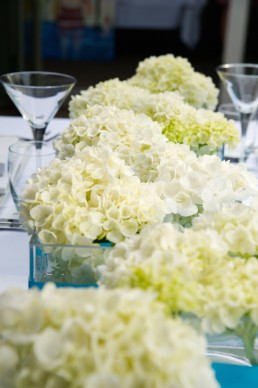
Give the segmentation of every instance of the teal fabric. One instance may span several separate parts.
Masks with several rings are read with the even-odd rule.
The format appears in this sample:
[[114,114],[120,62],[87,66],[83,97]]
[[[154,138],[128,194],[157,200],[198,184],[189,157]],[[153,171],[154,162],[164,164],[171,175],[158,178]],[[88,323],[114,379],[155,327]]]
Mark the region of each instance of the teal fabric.
[[225,364],[214,363],[212,366],[215,372],[216,378],[221,388],[258,388],[258,366],[253,367]]

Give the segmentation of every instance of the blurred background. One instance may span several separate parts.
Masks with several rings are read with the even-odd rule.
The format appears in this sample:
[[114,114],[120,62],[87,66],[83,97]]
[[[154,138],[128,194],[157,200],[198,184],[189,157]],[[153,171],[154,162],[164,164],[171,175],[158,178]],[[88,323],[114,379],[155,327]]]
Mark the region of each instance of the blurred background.
[[[0,11],[0,74],[25,70],[45,70],[66,73],[76,77],[77,83],[71,94],[76,94],[92,85],[113,78],[126,79],[133,75],[139,62],[152,55],[172,54],[185,57],[190,61],[195,70],[210,76],[218,87],[219,81],[214,67],[225,62],[245,62],[258,63],[258,58],[256,38],[257,32],[258,0],[252,0],[1,0]],[[0,115],[20,115],[1,86],[0,91]],[[56,116],[68,117],[68,99]]]

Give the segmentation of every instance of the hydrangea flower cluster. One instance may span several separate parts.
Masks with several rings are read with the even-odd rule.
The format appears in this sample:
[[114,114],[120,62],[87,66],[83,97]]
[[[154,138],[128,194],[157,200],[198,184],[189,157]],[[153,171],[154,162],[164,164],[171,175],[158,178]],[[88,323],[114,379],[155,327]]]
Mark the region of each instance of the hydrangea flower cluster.
[[162,133],[162,128],[158,123],[153,121],[147,116],[143,114],[135,114],[132,110],[120,109],[114,106],[108,106],[94,105],[88,107],[81,116],[72,120],[69,126],[55,142],[54,146],[57,152],[58,158],[64,159],[80,153],[86,146],[107,146],[118,154],[120,158],[124,160],[126,164],[131,166],[137,176],[143,181],[152,181],[157,174],[157,167],[168,142],[166,137]]
[[182,95],[187,103],[197,108],[204,108],[214,110],[218,102],[218,97],[219,91],[216,87],[211,78],[195,71],[190,63],[186,58],[176,57],[170,53],[165,55],[157,56],[152,56],[140,62],[139,63],[135,74],[128,82],[136,86],[148,89],[153,93],[158,93],[166,91],[177,91]]
[[[212,210],[217,209],[221,203],[238,200],[243,200],[253,195],[257,195],[257,182],[254,176],[248,172],[244,166],[236,166],[221,161],[218,157],[205,155],[198,158],[195,153],[190,151],[189,146],[168,142],[159,125],[143,114],[136,114],[132,111],[110,106],[93,105],[88,107],[82,115],[71,121],[70,125],[55,143],[55,147],[60,158],[64,159],[73,155],[78,155],[89,146],[107,146],[131,167],[136,175],[140,178],[141,182],[154,183],[158,196],[166,202],[168,214],[178,215],[185,218],[195,216],[202,208]],[[192,221],[180,218],[180,224]]]
[[116,243],[124,238],[136,234],[144,225],[163,220],[167,210],[164,202],[157,194],[154,185],[141,182],[139,178],[133,175],[133,170],[128,166],[113,152],[108,148],[100,147],[88,147],[80,154],[65,160],[56,159],[48,166],[40,170],[32,176],[23,193],[23,201],[20,209],[21,217],[27,230],[36,232],[41,242],[45,244],[64,244],[87,245],[97,240],[106,239],[111,242]]
[[206,229],[196,232],[191,229],[185,229],[183,233],[179,231],[177,227],[170,223],[162,223],[151,227],[146,227],[137,235],[118,244],[109,251],[105,256],[105,264],[101,269],[101,274],[100,284],[109,288],[122,287],[127,287],[148,289],[157,293],[157,298],[168,306],[169,311],[174,313],[189,312],[193,313],[198,307],[199,300],[202,287],[201,283],[196,282],[201,278],[203,271],[212,266],[220,267],[224,258],[227,254],[227,246],[217,232]]
[[70,116],[74,118],[84,114],[88,106],[93,104],[106,105],[114,105],[121,109],[131,109],[136,113],[144,113],[152,119],[160,124],[165,135],[169,140],[175,143],[188,144],[196,153],[214,153],[225,143],[234,148],[239,141],[239,133],[233,121],[226,119],[221,113],[211,111],[204,109],[196,109],[183,101],[181,96],[177,93],[169,91],[155,94],[143,89],[130,85],[125,81],[120,81],[117,79],[113,79],[103,82],[101,82],[85,91],[81,91],[80,95],[73,96],[69,104]]
[[220,154],[221,148],[224,144],[228,144],[232,149],[239,143],[239,135],[234,122],[231,120],[226,120],[220,112],[215,112],[202,109],[195,110],[192,106],[185,106],[183,107],[177,107],[173,112],[169,110],[169,114],[165,117],[158,112],[156,115],[156,120],[162,125],[164,134],[171,142],[189,144],[191,149],[195,151],[197,155],[208,154]]
[[[112,106],[93,105],[88,107],[85,114],[73,120],[68,128],[55,144],[59,158],[33,176],[25,189],[20,211],[24,226],[30,234],[37,233],[41,246],[42,253],[48,251],[48,267],[47,276],[39,274],[37,280],[43,282],[50,279],[57,283],[82,284],[96,284],[99,277],[98,266],[103,263],[103,249],[90,248],[92,244],[98,244],[103,240],[116,243],[139,232],[144,225],[169,220],[184,227],[191,226],[192,219],[204,210],[214,211],[220,207],[222,203],[245,199],[257,193],[256,180],[253,175],[247,172],[244,166],[233,166],[215,156],[203,156],[198,158],[186,145],[172,143],[162,134],[160,125],[146,116]],[[69,249],[66,244],[85,246],[83,251]],[[50,252],[45,244],[53,244]]]
[[156,302],[153,295],[136,290],[130,290],[58,289],[49,284],[40,292],[35,289],[28,290],[12,289],[0,294],[0,376],[1,386],[6,388],[49,387],[107,388],[114,387],[134,388],[136,387],[149,388],[177,386],[183,388],[219,388],[213,372],[205,355],[206,341],[191,328],[179,319],[172,319],[165,314],[163,306]]
[[194,216],[203,209],[209,211],[215,211],[219,209],[223,203],[229,203],[233,201],[243,201],[258,194],[257,183],[257,179],[250,173],[246,169],[244,165],[233,165],[228,162],[221,161],[219,157],[215,156],[205,155],[198,157],[193,153],[182,153],[182,149],[171,147],[171,152],[164,155],[158,167],[158,175],[155,182],[159,196],[166,201],[171,213],[184,217]]
[[[117,78],[113,78],[106,81],[100,82],[94,86],[90,86],[87,90],[82,90],[79,94],[71,96],[71,99],[69,103],[69,110],[71,118],[75,118],[84,113],[85,109],[90,105],[94,105],[98,104],[103,105],[113,105],[118,107],[121,109],[133,109],[134,105],[136,101],[142,101],[150,94],[149,91],[139,87],[134,87],[130,85],[127,81],[122,81]],[[179,94],[173,93],[171,94],[181,101],[182,99]]]
[[101,269],[101,274],[100,284],[108,288],[142,288],[156,293],[157,299],[165,304],[171,313],[178,314],[191,314],[199,319],[201,328],[205,333],[214,334],[219,334],[229,330],[242,337],[250,362],[254,364],[258,363],[257,359],[253,353],[253,347],[258,327],[258,296],[255,290],[258,279],[258,262],[256,257],[250,257],[246,261],[245,254],[232,257],[230,254],[231,248],[224,239],[217,231],[207,227],[203,229],[185,229],[183,233],[178,230],[171,223],[164,223],[151,228],[144,228],[139,235],[118,244],[106,255],[105,264]]
[[199,217],[193,220],[193,226],[194,230],[200,230],[209,227],[217,231],[222,237],[225,242],[228,246],[229,250],[232,255],[239,255],[248,258],[253,256],[258,257],[258,226],[257,222],[258,218],[258,203],[256,198],[247,207],[240,203],[223,204],[219,210],[215,212],[205,212]]

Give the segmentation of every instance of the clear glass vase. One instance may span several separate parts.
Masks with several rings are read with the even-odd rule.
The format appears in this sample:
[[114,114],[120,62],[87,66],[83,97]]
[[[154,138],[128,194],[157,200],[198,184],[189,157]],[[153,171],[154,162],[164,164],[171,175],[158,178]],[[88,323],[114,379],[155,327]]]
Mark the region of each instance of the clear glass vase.
[[[207,354],[212,363],[232,364],[246,366],[257,366],[258,370],[258,326],[254,324],[254,323],[248,315],[242,317],[238,325],[235,329],[226,329],[223,333],[215,334],[206,334],[207,344]],[[185,313],[180,316],[200,333],[204,334],[201,327],[201,319],[190,313]]]
[[213,362],[217,362],[234,364],[252,366],[258,366],[258,327],[252,322],[250,318],[244,317],[237,328],[233,330],[229,330],[224,333],[216,335],[207,335],[208,345],[208,355]]
[[78,245],[61,245],[41,244],[36,236],[32,236],[30,243],[30,259],[29,280],[28,284],[29,288],[34,287],[42,288],[46,282],[52,282],[61,287],[82,287],[97,286],[97,282],[99,278],[98,266],[103,264],[104,257],[104,253],[106,250],[111,248],[112,244],[108,242],[101,242],[86,246]]

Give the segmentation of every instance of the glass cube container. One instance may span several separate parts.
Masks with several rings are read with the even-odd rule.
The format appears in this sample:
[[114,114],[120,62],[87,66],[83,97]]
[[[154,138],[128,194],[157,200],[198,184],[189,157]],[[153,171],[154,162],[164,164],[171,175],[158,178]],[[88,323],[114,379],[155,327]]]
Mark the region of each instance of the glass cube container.
[[36,236],[32,236],[30,243],[30,258],[29,279],[28,284],[29,288],[35,287],[42,288],[46,282],[52,282],[61,287],[97,287],[97,282],[99,278],[99,273],[98,266],[104,263],[104,254],[107,249],[111,249],[112,245],[110,242],[101,242],[86,246],[78,245],[61,245],[41,244]]

